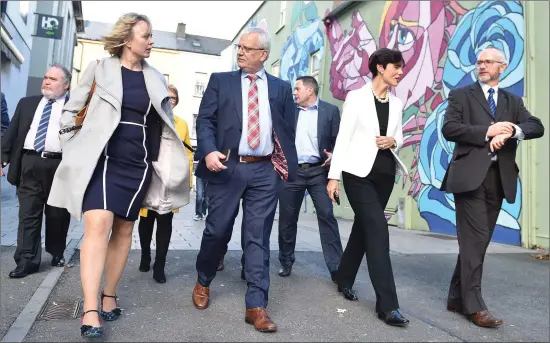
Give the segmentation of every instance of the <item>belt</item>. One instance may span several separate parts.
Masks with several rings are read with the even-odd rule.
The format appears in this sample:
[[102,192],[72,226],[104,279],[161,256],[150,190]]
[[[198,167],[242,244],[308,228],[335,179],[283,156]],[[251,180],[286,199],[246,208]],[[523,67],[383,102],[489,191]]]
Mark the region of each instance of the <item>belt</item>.
[[266,160],[270,160],[271,159],[271,155],[267,155],[269,156],[239,156],[239,162],[244,163],[253,163]]
[[43,158],[58,159],[62,159],[62,153],[52,152],[48,152],[44,151],[40,153],[34,150],[30,150],[24,149],[23,152],[28,155],[32,155],[39,156]]
[[321,162],[316,162],[318,163],[304,163],[298,164],[298,167],[306,169],[309,168],[313,167],[320,166],[324,163]]

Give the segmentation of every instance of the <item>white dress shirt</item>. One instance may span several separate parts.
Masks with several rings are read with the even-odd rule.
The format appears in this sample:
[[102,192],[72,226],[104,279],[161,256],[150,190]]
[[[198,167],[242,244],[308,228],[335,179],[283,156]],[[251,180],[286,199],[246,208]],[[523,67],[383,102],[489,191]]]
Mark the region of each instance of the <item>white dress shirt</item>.
[[317,99],[316,103],[312,106],[306,108],[299,106],[300,111],[297,120],[296,137],[295,142],[297,151],[298,163],[318,163],[321,159],[319,154],[318,137],[318,112],[319,100]]
[[[45,152],[55,152],[59,153],[62,151],[59,136],[60,124],[59,124],[62,112],[65,102],[65,95],[58,99],[53,103],[48,126],[45,143]],[[35,150],[34,144],[38,127],[41,119],[44,108],[48,102],[47,98],[43,97],[37,107],[31,125],[24,142],[24,149],[31,150]]]
[[271,111],[270,107],[269,98],[267,76],[264,68],[256,73],[257,77],[256,82],[258,89],[259,118],[260,122],[260,144],[256,149],[252,149],[248,144],[248,95],[250,84],[250,80],[247,73],[243,71],[241,75],[242,105],[243,110],[242,127],[242,133],[238,152],[240,156],[267,156],[273,153],[274,147],[272,129]]

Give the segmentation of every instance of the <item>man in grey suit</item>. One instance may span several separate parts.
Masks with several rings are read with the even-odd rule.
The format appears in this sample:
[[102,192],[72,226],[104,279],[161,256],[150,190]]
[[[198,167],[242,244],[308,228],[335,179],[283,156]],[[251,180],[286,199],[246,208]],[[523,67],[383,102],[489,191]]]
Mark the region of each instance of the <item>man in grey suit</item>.
[[296,111],[297,120],[296,135],[296,146],[298,157],[298,179],[292,182],[285,183],[279,195],[279,258],[281,265],[279,275],[285,277],[291,274],[292,266],[295,261],[295,250],[297,231],[297,223],[301,206],[306,190],[312,198],[318,219],[321,244],[325,261],[334,282],[342,254],[342,246],[337,222],[334,216],[332,203],[326,191],[328,172],[340,122],[339,108],[318,99],[319,86],[315,78],[308,76],[297,77],[295,84],[294,95],[297,106]]

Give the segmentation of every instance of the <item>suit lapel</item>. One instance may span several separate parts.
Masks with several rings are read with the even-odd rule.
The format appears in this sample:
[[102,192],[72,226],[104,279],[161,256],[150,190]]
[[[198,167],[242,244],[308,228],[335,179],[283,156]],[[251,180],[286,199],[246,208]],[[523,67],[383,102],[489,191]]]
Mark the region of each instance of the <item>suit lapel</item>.
[[507,97],[502,90],[498,90],[498,96],[496,112],[495,121],[500,121],[503,114],[508,105]]
[[319,101],[318,106],[317,128],[317,140],[319,151],[320,149],[321,158],[323,158],[324,154],[321,150],[321,145],[322,129],[323,129],[326,118],[326,114],[325,107],[321,101]]
[[167,111],[169,107],[167,109],[163,108],[163,103],[165,100],[168,101],[169,95],[166,85],[162,81],[159,74],[152,68],[149,65],[146,61],[143,61],[143,73],[148,93],[151,103],[154,107],[165,123],[171,123],[171,121],[168,117]]
[[23,124],[23,130],[22,132],[28,133],[29,130],[34,118],[37,109],[42,98],[41,96],[37,96],[35,97],[29,98],[26,112],[24,118],[25,118]]
[[[363,97],[365,100],[365,102],[361,102],[357,104],[359,106],[366,105],[367,109],[366,111],[363,108],[355,109],[360,113],[366,112],[365,113],[364,117],[363,115],[359,116],[360,120],[363,120],[365,127],[372,127],[377,137],[380,135],[379,124],[374,97],[371,90],[371,83],[368,83],[362,87],[364,92]],[[389,111],[391,116],[391,99],[390,102],[390,107]]]
[[295,109],[296,121],[296,125],[294,129],[296,130],[297,128],[298,123],[299,115],[301,111],[300,108],[298,108],[297,104]]
[[[97,87],[102,88],[111,96],[109,97],[105,97],[104,100],[110,102],[120,114],[123,92],[122,77],[121,64],[119,58],[115,56],[101,60],[102,65],[96,68],[95,79]],[[97,94],[101,96],[101,92]]]
[[267,83],[268,87],[268,95],[270,106],[271,114],[272,118],[274,113],[275,112],[273,108],[273,104],[276,104],[278,99],[279,89],[278,85],[276,82],[274,77],[266,72]]
[[242,125],[243,115],[242,92],[241,72],[240,70],[234,71],[231,75],[230,79],[232,94],[236,108],[237,114],[240,122]]
[[483,91],[479,82],[475,82],[470,88],[471,92],[474,97],[478,102],[485,110],[488,115],[489,115],[492,120],[493,116],[489,106],[488,102],[483,93]]

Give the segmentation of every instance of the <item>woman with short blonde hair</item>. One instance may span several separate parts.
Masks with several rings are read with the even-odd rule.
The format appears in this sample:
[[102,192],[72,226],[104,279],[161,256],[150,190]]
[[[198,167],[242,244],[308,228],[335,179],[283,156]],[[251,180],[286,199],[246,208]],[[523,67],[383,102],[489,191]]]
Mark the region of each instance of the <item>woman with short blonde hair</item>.
[[[81,279],[84,296],[81,335],[86,338],[100,337],[104,334],[100,318],[109,322],[119,318],[121,310],[118,306],[116,289],[124,270],[131,246],[132,231],[141,207],[164,214],[189,203],[189,161],[183,145],[176,132],[166,82],[163,75],[144,61],[150,56],[153,45],[151,23],[145,15],[129,13],[120,17],[110,33],[104,37],[105,48],[112,56],[90,64],[83,74],[79,85],[72,91],[70,100],[66,103],[60,122],[60,137],[64,156],[55,175],[48,203],[53,206],[65,208],[80,221],[84,215],[85,227],[80,254]],[[87,103],[89,108],[83,126],[75,126],[75,117]],[[101,280],[105,270],[105,285],[98,305]],[[86,102],[95,82],[96,87],[89,103]]]

